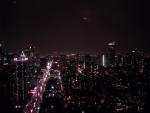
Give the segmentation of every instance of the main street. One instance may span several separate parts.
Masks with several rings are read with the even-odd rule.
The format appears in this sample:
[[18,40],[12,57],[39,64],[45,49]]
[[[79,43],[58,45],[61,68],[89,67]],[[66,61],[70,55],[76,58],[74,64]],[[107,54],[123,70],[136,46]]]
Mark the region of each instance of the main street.
[[47,63],[47,65],[46,69],[42,69],[43,74],[42,75],[38,75],[40,76],[40,80],[38,82],[37,80],[37,85],[33,90],[33,95],[30,100],[26,105],[24,108],[23,113],[38,113],[40,108],[40,103],[42,102],[43,94],[44,90],[45,92],[45,88],[47,81],[50,77],[51,76],[50,73],[53,63],[53,61],[51,61]]

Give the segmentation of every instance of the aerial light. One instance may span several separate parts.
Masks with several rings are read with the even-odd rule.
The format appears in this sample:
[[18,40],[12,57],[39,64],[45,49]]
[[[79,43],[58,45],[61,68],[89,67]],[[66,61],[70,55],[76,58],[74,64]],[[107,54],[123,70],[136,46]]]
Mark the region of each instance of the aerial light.
[[53,90],[55,88],[54,85],[51,85],[51,89]]

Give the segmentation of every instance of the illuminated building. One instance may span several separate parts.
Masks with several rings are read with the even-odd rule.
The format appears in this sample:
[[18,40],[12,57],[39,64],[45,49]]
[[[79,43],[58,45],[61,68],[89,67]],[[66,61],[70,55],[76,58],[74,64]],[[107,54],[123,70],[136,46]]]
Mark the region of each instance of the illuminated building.
[[115,65],[122,66],[123,64],[123,56],[121,54],[117,54],[115,57]]
[[101,57],[101,64],[103,67],[107,67],[107,59],[106,54],[102,54]]
[[145,62],[146,64],[145,57],[145,53],[142,51],[140,51],[136,49],[134,50],[133,50],[125,55],[123,58],[123,65],[132,73],[143,73],[144,72]]
[[2,44],[0,42],[0,101],[1,99],[0,104],[0,112],[5,113],[7,113],[12,112],[13,106],[13,93],[15,88],[14,85],[14,77],[13,79],[14,67],[15,67],[12,63],[11,61],[13,57],[14,54],[10,53],[7,53],[4,49]]
[[38,71],[39,73],[40,65],[40,56],[37,54],[35,54],[35,50],[33,49],[36,49],[32,46],[30,46],[22,51],[24,52],[24,53],[28,59],[29,63],[28,61],[28,65],[30,76],[31,77],[37,76]]
[[114,66],[115,65],[115,61],[116,49],[116,42],[110,42],[112,43],[108,43],[108,61],[110,66]]
[[29,46],[29,47],[23,50],[27,57],[31,59],[32,58],[34,57],[34,47],[33,46]]
[[22,50],[21,56],[20,54],[20,57],[16,58],[14,58],[14,61],[16,65],[15,77],[16,83],[16,104],[21,105],[22,105],[26,98],[26,84],[28,77],[29,73],[27,72],[29,72],[28,67],[28,56],[27,58],[23,51]]

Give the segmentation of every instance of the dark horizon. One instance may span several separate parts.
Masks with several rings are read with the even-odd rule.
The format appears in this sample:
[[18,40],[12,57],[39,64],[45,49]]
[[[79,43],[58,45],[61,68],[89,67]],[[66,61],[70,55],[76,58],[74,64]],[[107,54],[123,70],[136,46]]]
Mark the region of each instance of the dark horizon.
[[7,1],[3,0],[4,4],[2,8],[2,12],[0,18],[0,29],[1,35],[0,40],[4,41],[6,46],[8,50],[13,51],[19,52],[31,44],[36,47],[36,51],[41,54],[45,55],[51,53],[52,51],[61,52],[96,52],[102,52],[106,50],[106,46],[108,42],[116,41],[118,44],[118,50],[121,51],[128,50],[136,48],[143,49],[148,51],[150,50],[149,41],[150,41],[149,36],[150,36],[149,29],[149,8],[147,3],[143,1],[139,0],[121,1],[117,0],[113,1],[109,0],[105,1],[101,1],[97,0],[93,1],[80,0],[76,0],[68,1],[70,0],[52,1],[42,1],[38,0],[34,1],[24,0],[9,0]]

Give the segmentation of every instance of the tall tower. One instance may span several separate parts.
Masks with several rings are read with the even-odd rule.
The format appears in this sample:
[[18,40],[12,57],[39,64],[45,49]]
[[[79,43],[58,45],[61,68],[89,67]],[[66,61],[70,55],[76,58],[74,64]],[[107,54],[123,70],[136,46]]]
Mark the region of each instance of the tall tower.
[[16,65],[15,77],[16,85],[16,104],[20,104],[19,105],[23,104],[23,103],[25,99],[25,94],[26,96],[25,92],[26,86],[25,87],[26,78],[27,74],[28,76],[28,57],[26,57],[26,56],[23,51],[22,51],[21,55],[17,58],[14,58],[14,61]]
[[115,65],[115,61],[116,51],[116,42],[112,42],[107,44],[108,48],[108,61],[110,66],[114,66]]
[[108,63],[107,59],[107,55],[105,54],[101,54],[101,66],[106,67],[107,67],[107,61]]

